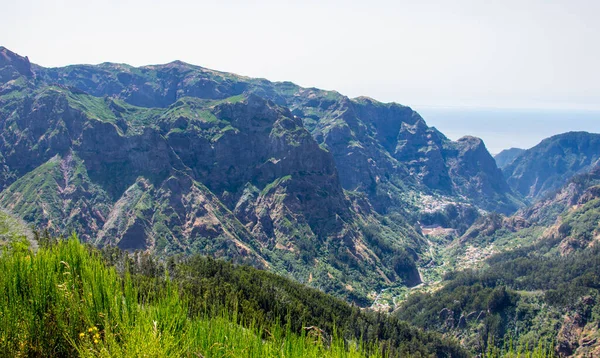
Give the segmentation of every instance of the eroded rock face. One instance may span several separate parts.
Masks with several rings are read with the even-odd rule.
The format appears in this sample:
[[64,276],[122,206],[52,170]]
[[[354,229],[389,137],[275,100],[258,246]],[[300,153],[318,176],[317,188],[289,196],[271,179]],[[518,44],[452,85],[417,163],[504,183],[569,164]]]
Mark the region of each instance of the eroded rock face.
[[455,188],[464,187],[467,195],[478,195],[491,198],[500,193],[510,193],[507,183],[502,179],[501,172],[496,166],[495,162],[487,150],[482,140],[476,137],[466,136],[448,146],[454,148],[446,150],[445,157],[452,158],[450,161],[450,172]]
[[582,334],[585,324],[583,319],[578,313],[573,316],[565,316],[562,326],[557,336],[557,344],[555,350],[561,357],[572,356],[579,346],[579,336]]
[[447,139],[435,129],[428,128],[423,120],[420,119],[412,125],[403,123],[398,135],[398,142],[394,151],[394,157],[402,162],[407,162],[412,175],[417,176],[422,183],[431,188],[436,189],[449,194],[452,190],[452,183],[448,171],[448,167],[444,160],[442,152],[442,141]]
[[600,237],[597,221],[599,206],[597,198],[600,198],[600,167],[596,166],[591,172],[576,176],[560,190],[533,205],[529,208],[519,212],[529,218],[530,223],[549,226],[541,235],[541,239],[557,240],[559,252],[563,255],[567,255],[575,251],[592,247],[597,244]]
[[[311,131],[316,140],[325,144],[334,156],[345,189],[362,191],[368,194],[372,202],[384,204],[375,207],[381,213],[390,208],[408,206],[397,199],[404,191],[415,190],[457,197],[483,208],[508,213],[515,211],[520,204],[511,195],[511,191],[481,140],[471,137],[465,137],[454,143],[434,128],[428,127],[423,119],[409,107],[392,104],[383,104],[368,98],[348,99],[341,97],[333,102],[301,102],[294,113],[305,118],[312,112],[320,113],[319,120]],[[313,93],[315,100],[320,95]]]
[[459,239],[459,243],[464,243],[479,237],[487,237],[492,235],[498,230],[506,226],[506,218],[498,214],[493,213],[480,218],[479,218]]
[[[348,203],[344,196],[333,160],[329,154],[317,145],[298,119],[293,117],[288,111],[253,95],[242,103],[224,103],[208,108],[204,114],[217,120],[213,124],[198,120],[204,126],[180,131],[181,121],[194,123],[193,118],[179,117],[175,120],[162,124],[160,129],[148,125],[135,134],[125,136],[114,122],[90,119],[87,113],[72,107],[64,90],[47,90],[32,100],[24,99],[18,105],[19,117],[5,119],[4,125],[7,130],[2,133],[2,150],[4,163],[18,177],[38,167],[57,155],[62,156],[74,152],[84,165],[87,179],[99,184],[116,202],[140,176],[156,187],[176,173],[182,173],[202,183],[233,211],[247,183],[262,189],[285,177],[289,179],[277,183],[285,186],[286,193],[280,197],[288,208],[309,225],[313,234],[326,236],[341,230],[345,221],[351,221]],[[127,232],[127,237],[147,235],[148,230],[141,230],[142,224],[136,221],[137,230]],[[151,246],[150,241],[140,238],[137,243],[130,248],[145,248]],[[13,183],[5,182],[5,187]]]
[[400,198],[407,191],[435,192],[458,198],[487,210],[496,210],[506,213],[515,211],[521,203],[515,200],[482,142],[477,142],[473,138],[452,142],[435,129],[428,127],[420,116],[410,108],[396,104],[386,104],[364,97],[350,99],[336,92],[300,87],[288,82],[274,83],[215,71],[177,61],[164,65],[135,68],[117,64],[104,64],[97,66],[72,66],[62,69],[37,69],[38,76],[47,82],[71,86],[97,96],[113,96],[138,106],[153,107],[168,107],[187,96],[205,99],[221,99],[246,93],[253,93],[278,105],[288,107],[303,123],[317,142],[332,153],[343,189],[367,193],[377,212],[400,211],[415,211],[411,204]]
[[[253,231],[258,222],[272,233],[270,221],[256,208],[257,202],[248,202],[251,198],[266,204],[264,196],[270,192],[264,188],[281,186],[285,188],[279,197],[281,202],[290,210],[302,216],[315,235],[328,235],[341,229],[340,223],[350,220],[349,204],[345,199],[335,166],[330,154],[320,148],[304,128],[301,122],[286,110],[256,96],[250,96],[245,103],[220,104],[211,109],[216,119],[228,124],[223,128],[189,128],[185,131],[176,131],[175,124],[162,127],[168,142],[175,152],[192,171],[230,210],[239,212],[239,219],[251,221]],[[252,196],[246,192],[249,186],[265,191],[262,195]],[[204,134],[213,129],[216,134],[211,137]],[[251,207],[260,214],[249,212]]]
[[19,213],[27,222],[35,223],[37,228],[46,228],[56,235],[63,234],[67,235],[71,232],[60,231],[64,227],[68,227],[72,230],[78,232],[82,240],[91,241],[93,236],[103,225],[112,205],[109,195],[99,186],[91,182],[80,158],[70,152],[63,156],[56,155],[45,163],[18,179],[6,189],[0,193],[0,205],[12,212]]

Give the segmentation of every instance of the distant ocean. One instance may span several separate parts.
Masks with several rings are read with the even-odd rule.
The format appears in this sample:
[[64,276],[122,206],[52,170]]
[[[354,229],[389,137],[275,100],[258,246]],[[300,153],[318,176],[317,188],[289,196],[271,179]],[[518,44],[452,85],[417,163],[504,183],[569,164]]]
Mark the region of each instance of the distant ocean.
[[427,107],[413,107],[425,120],[429,126],[434,126],[448,137],[455,140],[465,135],[470,135],[482,138],[491,154],[496,154],[502,150],[514,147],[527,149],[536,145],[543,139],[553,135],[571,131],[584,131],[600,133],[600,111],[546,110],[455,108]]

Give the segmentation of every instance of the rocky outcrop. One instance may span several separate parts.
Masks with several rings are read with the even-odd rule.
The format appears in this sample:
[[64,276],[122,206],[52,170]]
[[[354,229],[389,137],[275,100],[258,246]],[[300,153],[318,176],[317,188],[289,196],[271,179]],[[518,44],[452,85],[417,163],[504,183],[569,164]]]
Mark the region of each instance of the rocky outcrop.
[[558,354],[563,357],[567,356],[571,356],[578,347],[578,341],[577,339],[583,330],[584,324],[583,320],[581,316],[576,313],[573,317],[565,316],[562,326],[557,336],[557,344],[555,349]]
[[9,50],[4,47],[0,46],[0,84],[5,83],[23,76],[27,78],[30,78],[34,76],[29,59],[27,57],[23,57]]
[[564,255],[596,245],[600,237],[596,218],[599,216],[599,205],[597,200],[600,196],[600,167],[596,166],[588,172],[571,178],[563,187],[551,194],[520,210],[512,216],[506,217],[494,213],[486,215],[474,222],[456,243],[461,244],[467,242],[475,243],[493,240],[494,234],[500,230],[505,232],[516,233],[527,228],[537,228],[541,234],[536,237],[537,240],[547,240],[557,247],[560,253]]
[[557,336],[555,350],[560,357],[598,357],[600,353],[600,335],[597,322],[589,322],[583,317],[577,313],[570,315],[565,315],[563,322]]
[[[94,233],[102,227],[112,205],[110,197],[102,188],[91,181],[80,158],[70,152],[63,156],[56,155],[45,163],[21,177],[0,193],[0,205],[17,214],[30,223],[34,223],[37,228],[50,230],[55,236],[61,234],[68,235],[74,231],[78,233],[83,241],[91,241]],[[70,231],[64,231],[63,228],[69,228]]]
[[394,157],[402,162],[407,162],[412,176],[418,177],[421,182],[432,189],[448,193],[452,192],[452,183],[449,172],[448,166],[443,157],[443,142],[448,140],[439,132],[433,128],[429,128],[421,118],[413,124],[403,123],[398,134],[398,141],[394,151]]
[[508,227],[506,218],[499,214],[492,213],[492,214],[487,215],[480,218],[461,236],[456,244],[462,245],[464,243],[473,241],[473,240],[492,236],[497,230]]
[[597,219],[600,215],[600,206],[598,202],[600,195],[600,167],[596,166],[591,172],[576,176],[559,190],[518,213],[527,220],[530,225],[543,226],[545,230],[540,237],[541,240],[551,240],[556,242],[560,253],[566,255],[578,250],[594,246],[600,237],[598,234],[600,230],[597,224]]

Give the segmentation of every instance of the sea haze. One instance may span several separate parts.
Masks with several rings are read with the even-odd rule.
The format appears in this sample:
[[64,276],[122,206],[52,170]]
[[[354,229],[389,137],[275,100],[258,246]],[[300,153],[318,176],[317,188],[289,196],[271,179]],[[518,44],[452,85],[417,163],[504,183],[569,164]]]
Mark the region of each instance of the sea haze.
[[600,111],[554,110],[473,108],[451,108],[416,106],[412,108],[417,110],[430,126],[434,126],[448,137],[455,140],[465,135],[472,135],[483,139],[489,151],[493,154],[498,154],[501,150],[515,147],[526,149],[536,145],[543,139],[553,135],[570,131],[584,131],[600,133]]

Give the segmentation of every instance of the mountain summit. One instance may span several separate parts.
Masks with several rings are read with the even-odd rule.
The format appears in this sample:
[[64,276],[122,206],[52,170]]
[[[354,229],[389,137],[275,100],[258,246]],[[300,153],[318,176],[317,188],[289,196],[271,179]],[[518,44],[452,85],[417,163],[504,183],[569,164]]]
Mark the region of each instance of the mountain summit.
[[7,82],[11,80],[18,78],[19,76],[32,77],[33,73],[31,68],[31,64],[28,58],[20,56],[4,47],[0,45],[0,82]]

